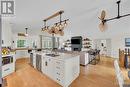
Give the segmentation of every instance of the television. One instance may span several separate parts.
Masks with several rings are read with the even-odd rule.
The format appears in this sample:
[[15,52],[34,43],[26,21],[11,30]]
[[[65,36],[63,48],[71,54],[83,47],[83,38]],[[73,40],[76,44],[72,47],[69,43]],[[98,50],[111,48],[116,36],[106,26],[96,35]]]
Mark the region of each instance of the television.
[[130,47],[130,38],[125,38],[125,45],[126,47]]
[[81,44],[81,39],[71,39],[71,44]]

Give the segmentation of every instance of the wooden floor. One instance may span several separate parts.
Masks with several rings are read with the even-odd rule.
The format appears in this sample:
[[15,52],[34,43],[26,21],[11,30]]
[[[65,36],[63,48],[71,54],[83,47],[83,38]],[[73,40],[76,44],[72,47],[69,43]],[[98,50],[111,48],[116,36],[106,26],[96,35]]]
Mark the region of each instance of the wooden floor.
[[[81,72],[79,77],[69,86],[72,87],[118,87],[115,74],[113,63],[114,60],[110,58],[108,58],[102,57],[100,62],[96,65],[88,65],[84,67],[85,66],[81,66],[80,69]],[[5,78],[7,82],[6,82],[7,87],[62,87],[59,85],[55,82],[50,79],[46,76],[39,72],[35,69],[31,67],[28,63],[28,59],[23,59],[25,58],[18,60],[16,63],[16,72],[6,77]]]

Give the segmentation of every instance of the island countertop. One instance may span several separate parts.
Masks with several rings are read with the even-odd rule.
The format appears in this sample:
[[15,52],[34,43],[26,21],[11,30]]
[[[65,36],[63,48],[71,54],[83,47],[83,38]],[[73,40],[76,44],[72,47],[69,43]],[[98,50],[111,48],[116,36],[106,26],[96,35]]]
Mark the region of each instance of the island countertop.
[[59,55],[58,56],[54,56],[56,57],[46,55],[46,54],[50,54],[52,53],[47,53],[40,51],[42,52],[32,52],[36,54],[43,55],[45,57],[47,57],[59,60],[66,60],[71,58],[75,58],[77,56],[81,56],[79,54],[71,53],[72,54],[64,53],[59,53],[55,55]]

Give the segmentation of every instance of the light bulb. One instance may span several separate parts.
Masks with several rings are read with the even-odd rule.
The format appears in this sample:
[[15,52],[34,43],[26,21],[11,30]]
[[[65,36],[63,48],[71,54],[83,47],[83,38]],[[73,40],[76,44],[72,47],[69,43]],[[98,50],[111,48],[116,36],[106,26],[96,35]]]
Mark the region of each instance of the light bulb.
[[26,38],[28,35],[29,34],[25,34]]
[[60,28],[58,29],[63,29],[65,27],[61,24],[60,23],[58,27]]
[[58,30],[59,29],[58,24],[57,22],[54,27],[56,27],[54,28]]
[[68,25],[66,21],[64,23],[64,27],[68,27],[66,26]]
[[48,31],[49,27],[49,26],[47,26],[46,28]]

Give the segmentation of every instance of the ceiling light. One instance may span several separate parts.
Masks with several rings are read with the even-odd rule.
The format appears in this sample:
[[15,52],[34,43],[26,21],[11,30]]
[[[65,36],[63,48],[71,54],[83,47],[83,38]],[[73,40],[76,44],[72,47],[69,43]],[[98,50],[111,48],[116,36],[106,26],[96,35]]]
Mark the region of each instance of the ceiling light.
[[[53,35],[56,34],[60,34],[62,37],[64,35],[64,31],[63,30],[67,25],[67,23],[68,19],[64,20],[62,20],[62,14],[65,12],[61,10],[62,11],[60,11],[49,17],[44,20],[44,28],[42,28],[42,31],[48,31],[48,33]],[[46,26],[46,21],[47,21],[57,16],[58,16],[59,14],[60,18],[59,22],[55,23],[54,24],[53,26],[49,28],[49,27]]]

